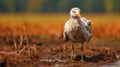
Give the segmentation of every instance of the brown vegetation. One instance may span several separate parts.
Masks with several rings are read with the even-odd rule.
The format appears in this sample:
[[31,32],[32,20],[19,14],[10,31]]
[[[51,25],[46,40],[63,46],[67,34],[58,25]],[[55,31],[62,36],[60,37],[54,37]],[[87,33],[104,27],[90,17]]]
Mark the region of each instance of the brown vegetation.
[[[89,67],[94,66],[98,66],[98,64],[111,63],[117,60],[116,56],[117,50],[115,50],[112,48],[106,48],[96,49],[85,47],[84,56],[85,63],[80,61],[81,57],[80,56],[81,52],[81,48],[79,45],[75,50],[76,56],[73,61],[70,59],[71,47],[70,45],[65,45],[65,44],[62,40],[63,24],[7,24],[2,24],[1,22],[0,27],[0,46],[2,46],[0,49],[0,66],[5,66],[9,67],[14,66],[21,67],[25,66],[24,67],[32,66],[30,67],[43,66],[50,66],[52,67],[57,65],[57,66],[61,65],[66,67],[67,66],[78,66],[85,67],[85,66]],[[94,37],[111,38],[120,38],[120,28],[119,24],[103,24],[99,25],[93,25],[93,35]],[[43,39],[47,36],[49,40]],[[41,36],[41,40],[36,36]],[[12,45],[13,46],[8,46],[8,45]],[[34,39],[37,38],[39,39]],[[59,40],[58,42],[56,41]],[[52,40],[53,39],[55,40]],[[43,41],[45,42],[42,42]]]
[[[12,35],[10,36],[15,35],[20,35],[22,32],[22,27],[25,26],[26,27],[26,31],[28,35],[47,35],[47,36],[51,35],[49,36],[53,35],[59,37],[62,35],[63,29],[63,24],[0,24],[0,36],[3,36]],[[113,23],[115,24],[109,23],[111,24],[106,23],[108,24],[97,24],[93,25],[93,36],[95,37],[110,38],[120,38],[120,34],[119,36],[120,32],[120,27],[119,23]]]

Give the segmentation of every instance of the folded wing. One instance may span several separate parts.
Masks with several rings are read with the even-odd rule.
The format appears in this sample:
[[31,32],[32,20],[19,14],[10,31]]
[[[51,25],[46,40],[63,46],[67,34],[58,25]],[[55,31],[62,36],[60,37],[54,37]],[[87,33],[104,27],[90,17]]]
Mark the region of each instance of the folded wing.
[[[87,31],[90,35],[89,38],[93,37],[92,36],[92,27],[91,20],[89,20],[84,17],[82,17],[81,20],[85,25],[85,27]],[[88,40],[89,42],[89,39]]]

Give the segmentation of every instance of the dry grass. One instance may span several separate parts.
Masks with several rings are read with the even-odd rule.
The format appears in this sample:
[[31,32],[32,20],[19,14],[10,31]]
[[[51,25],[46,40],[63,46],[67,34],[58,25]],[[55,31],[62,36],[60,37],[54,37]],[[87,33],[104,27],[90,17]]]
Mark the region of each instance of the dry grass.
[[[41,24],[37,25],[39,24],[34,24],[30,25],[32,24],[27,24],[26,27],[26,31],[28,35],[40,35],[49,36],[47,35],[61,37],[63,30],[63,24]],[[98,37],[109,38],[120,38],[120,34],[119,36],[120,32],[120,26],[117,22],[116,24],[99,24],[101,25],[97,24],[93,25],[93,33],[94,37]],[[24,24],[19,25],[13,24],[5,25],[7,24],[1,24],[0,27],[0,35],[2,36],[9,35],[13,36],[14,33],[15,36],[23,34],[22,33],[22,27]]]
[[116,24],[110,23],[112,24],[105,24],[97,25],[93,25],[93,32],[95,37],[99,37],[110,38],[120,38],[120,26],[117,22]]

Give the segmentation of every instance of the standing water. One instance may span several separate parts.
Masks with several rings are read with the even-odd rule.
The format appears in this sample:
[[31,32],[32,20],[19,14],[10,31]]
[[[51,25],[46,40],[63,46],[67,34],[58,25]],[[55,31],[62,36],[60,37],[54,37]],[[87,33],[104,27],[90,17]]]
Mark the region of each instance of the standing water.
[[[106,65],[101,65],[98,67],[120,67],[120,60],[116,61],[115,63]],[[120,55],[116,55],[116,58],[119,59],[120,59]]]

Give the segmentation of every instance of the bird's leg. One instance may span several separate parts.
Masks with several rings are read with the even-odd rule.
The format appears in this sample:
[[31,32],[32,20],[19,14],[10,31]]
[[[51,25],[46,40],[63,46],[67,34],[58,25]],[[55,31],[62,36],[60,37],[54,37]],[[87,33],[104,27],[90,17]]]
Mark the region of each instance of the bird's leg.
[[73,60],[74,54],[74,44],[72,42],[72,48],[71,57]]
[[81,48],[82,52],[81,57],[81,61],[84,61],[83,57],[84,55],[84,43],[82,43],[82,50]]

